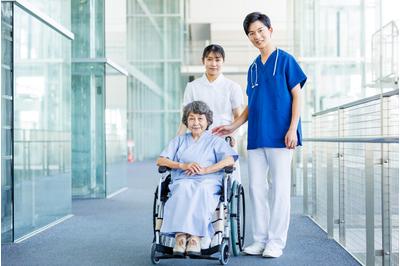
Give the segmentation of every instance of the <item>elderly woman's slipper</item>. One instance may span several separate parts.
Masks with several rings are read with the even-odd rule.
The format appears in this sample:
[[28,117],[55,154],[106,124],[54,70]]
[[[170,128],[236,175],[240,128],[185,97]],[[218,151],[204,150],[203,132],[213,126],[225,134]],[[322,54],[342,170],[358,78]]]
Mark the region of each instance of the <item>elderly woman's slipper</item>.
[[188,256],[199,256],[201,255],[200,238],[196,236],[192,236],[188,239],[188,243],[186,248],[186,252]]
[[184,233],[177,233],[175,237],[175,245],[173,249],[173,255],[180,256],[184,256],[186,248],[187,240],[187,235]]

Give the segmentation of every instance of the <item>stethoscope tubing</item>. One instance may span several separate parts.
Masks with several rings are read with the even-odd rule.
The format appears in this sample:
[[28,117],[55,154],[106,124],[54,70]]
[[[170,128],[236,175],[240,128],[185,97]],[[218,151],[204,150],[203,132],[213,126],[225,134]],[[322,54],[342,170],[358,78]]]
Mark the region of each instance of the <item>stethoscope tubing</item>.
[[[254,87],[258,86],[258,67],[256,62],[257,58],[253,61],[253,62],[250,68],[250,74],[251,84],[252,88],[256,88]],[[276,68],[279,55],[279,50],[278,48],[276,49],[277,53],[274,64],[273,77],[275,76],[276,72]],[[255,68],[255,82],[253,82],[253,68]]]

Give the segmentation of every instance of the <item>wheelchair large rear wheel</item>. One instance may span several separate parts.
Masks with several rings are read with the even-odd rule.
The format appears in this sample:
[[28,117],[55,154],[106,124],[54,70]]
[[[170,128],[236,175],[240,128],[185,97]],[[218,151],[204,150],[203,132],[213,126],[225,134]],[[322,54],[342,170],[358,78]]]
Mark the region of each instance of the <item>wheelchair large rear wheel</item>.
[[230,204],[230,212],[231,234],[231,242],[232,252],[234,256],[238,256],[243,249],[244,245],[245,231],[245,199],[244,190],[241,184],[238,184],[235,180],[232,186],[232,196]]
[[158,187],[157,187],[154,193],[153,210],[153,231],[154,237],[153,241],[155,241],[156,233],[155,229],[156,227],[156,221],[158,214],[156,213],[156,209],[158,197]]

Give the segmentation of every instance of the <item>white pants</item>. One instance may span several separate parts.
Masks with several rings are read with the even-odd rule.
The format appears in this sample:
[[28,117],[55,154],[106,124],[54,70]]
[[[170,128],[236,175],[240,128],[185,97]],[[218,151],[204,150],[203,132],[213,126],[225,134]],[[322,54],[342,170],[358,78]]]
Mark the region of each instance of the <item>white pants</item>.
[[[252,227],[254,241],[264,243],[272,248],[281,249],[285,248],[290,218],[290,197],[291,175],[291,163],[293,151],[285,148],[258,148],[260,149],[248,150],[249,170],[249,190],[250,200],[253,208]],[[269,171],[271,178],[271,183],[270,185],[266,176]]]

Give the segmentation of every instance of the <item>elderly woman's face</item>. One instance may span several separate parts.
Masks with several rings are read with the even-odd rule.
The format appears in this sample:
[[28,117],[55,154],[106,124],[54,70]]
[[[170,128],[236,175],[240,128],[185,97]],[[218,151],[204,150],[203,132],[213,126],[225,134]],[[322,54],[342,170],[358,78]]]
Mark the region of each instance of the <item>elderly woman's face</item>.
[[187,125],[188,123],[188,128],[192,133],[193,134],[200,134],[206,130],[208,125],[208,122],[206,116],[203,114],[196,114],[191,112],[190,114],[189,112],[188,118]]

